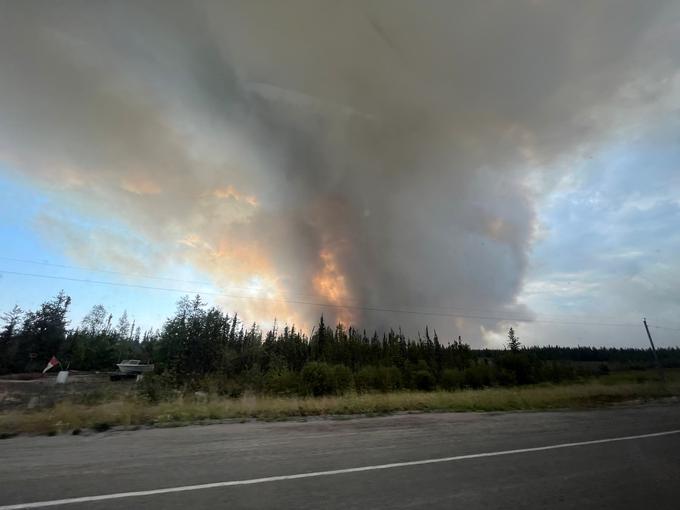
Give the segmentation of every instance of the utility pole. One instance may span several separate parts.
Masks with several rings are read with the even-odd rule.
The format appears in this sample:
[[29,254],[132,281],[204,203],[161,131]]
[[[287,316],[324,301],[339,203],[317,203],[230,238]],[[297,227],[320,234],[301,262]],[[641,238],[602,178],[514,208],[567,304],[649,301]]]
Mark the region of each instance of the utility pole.
[[658,358],[651,334],[650,333],[648,325],[645,318],[643,318],[643,322],[652,350],[655,363],[657,366],[661,380],[661,381],[665,381],[665,378],[663,368],[658,359]]

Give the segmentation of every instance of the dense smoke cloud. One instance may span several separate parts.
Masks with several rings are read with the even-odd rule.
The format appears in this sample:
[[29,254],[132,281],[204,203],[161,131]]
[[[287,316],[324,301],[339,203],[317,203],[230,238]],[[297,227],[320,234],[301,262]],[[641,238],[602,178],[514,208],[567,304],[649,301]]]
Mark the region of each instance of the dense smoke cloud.
[[[668,10],[663,2],[286,2],[207,3],[101,2],[2,3],[0,35],[0,159],[56,197],[62,212],[45,212],[41,222],[72,256],[91,265],[150,271],[171,262],[184,261],[209,274],[225,292],[248,285],[267,297],[384,308],[531,314],[518,301],[536,228],[535,199],[559,179],[566,160],[580,157],[612,129],[612,111],[654,100],[638,90],[640,75],[663,81],[672,28],[660,22]],[[411,332],[429,322],[445,334],[479,334],[479,322],[353,310],[325,309],[329,321],[344,320],[369,328],[400,324]],[[321,309],[283,302],[225,300],[225,307],[245,311],[248,317],[311,324]],[[111,225],[112,235],[91,237],[86,226],[73,224],[72,211]]]

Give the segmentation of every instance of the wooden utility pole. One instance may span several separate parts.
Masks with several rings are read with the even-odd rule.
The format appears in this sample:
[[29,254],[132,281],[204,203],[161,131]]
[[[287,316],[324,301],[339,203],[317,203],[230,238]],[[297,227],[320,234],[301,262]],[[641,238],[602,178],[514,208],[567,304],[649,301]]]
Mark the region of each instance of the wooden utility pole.
[[659,371],[659,376],[660,374],[661,381],[665,381],[665,378],[663,368],[658,359],[658,358],[651,334],[650,333],[648,325],[645,318],[643,318],[643,322],[652,350],[655,363]]

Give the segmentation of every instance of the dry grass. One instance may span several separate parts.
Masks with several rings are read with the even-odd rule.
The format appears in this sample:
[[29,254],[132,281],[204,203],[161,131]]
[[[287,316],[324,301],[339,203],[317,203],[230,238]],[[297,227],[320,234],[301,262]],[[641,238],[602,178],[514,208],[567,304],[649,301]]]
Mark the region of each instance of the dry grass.
[[496,388],[450,392],[406,392],[358,394],[312,398],[292,398],[249,395],[238,399],[231,399],[212,396],[201,399],[183,397],[172,401],[153,404],[133,397],[88,405],[67,401],[56,404],[53,408],[34,411],[12,411],[0,415],[0,436],[6,437],[17,433],[40,434],[52,434],[84,429],[105,430],[113,426],[168,425],[188,424],[208,420],[241,419],[275,420],[296,417],[329,415],[380,414],[404,411],[486,411],[531,410],[567,408],[585,408],[632,400],[646,400],[680,395],[680,371],[668,372],[666,384],[661,384],[649,373],[617,375],[576,384],[544,385],[516,388]]

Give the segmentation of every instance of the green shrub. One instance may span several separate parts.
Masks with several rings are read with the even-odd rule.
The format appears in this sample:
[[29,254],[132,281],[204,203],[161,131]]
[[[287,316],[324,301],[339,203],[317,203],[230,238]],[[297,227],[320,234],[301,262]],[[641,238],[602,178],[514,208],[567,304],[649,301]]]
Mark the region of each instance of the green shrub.
[[488,365],[481,363],[475,363],[465,369],[464,374],[463,386],[471,388],[481,388],[486,386],[490,386],[492,381],[491,376],[491,371]]
[[260,370],[259,366],[254,366],[249,369],[243,372],[238,376],[238,380],[242,383],[244,387],[251,391],[258,392],[262,391],[264,389],[265,381],[265,374]]
[[402,387],[402,378],[400,370],[394,366],[386,367],[365,366],[355,374],[355,386],[358,392],[365,392],[375,390],[386,392],[398,389]]
[[598,367],[598,375],[609,375],[610,371],[609,366],[605,363],[600,363],[600,365]]
[[240,398],[243,394],[245,390],[244,384],[238,380],[226,377],[222,377],[217,380],[217,394],[225,396],[232,398]]
[[164,372],[160,374],[151,373],[149,374],[145,374],[141,381],[137,384],[137,390],[140,396],[152,402],[158,402],[163,400],[167,400],[173,396],[173,392],[175,385],[174,377],[168,372]]
[[361,369],[356,373],[354,377],[355,383],[355,387],[358,392],[366,392],[371,390],[375,388],[374,383],[376,379],[376,367],[370,366],[366,366]]
[[553,361],[548,363],[544,363],[540,369],[539,380],[544,381],[549,381],[555,383],[559,383],[565,380],[575,379],[576,374],[573,365],[566,363]]
[[351,388],[353,380],[352,373],[350,369],[344,365],[336,365],[332,367],[334,380],[334,392],[338,394],[342,394],[346,392]]
[[326,395],[334,393],[336,389],[335,384],[335,377],[334,370],[328,364],[319,362],[308,362],[303,368],[301,373],[302,385],[304,392],[316,396]]
[[502,367],[497,367],[495,374],[496,384],[503,386],[515,386],[517,383],[517,376],[515,372],[506,368]]
[[537,375],[541,370],[541,362],[523,351],[509,351],[499,356],[496,362],[498,369],[498,381],[500,385],[531,384],[538,381]]
[[443,389],[450,391],[454,390],[459,389],[463,386],[464,380],[464,372],[460,370],[456,369],[445,369],[442,373],[441,381],[441,385]]
[[265,388],[267,392],[275,395],[288,396],[298,394],[301,392],[301,379],[300,374],[286,369],[280,370],[273,370],[267,373],[265,377]]
[[174,392],[175,396],[179,393],[187,393],[204,392],[211,395],[215,395],[226,396],[232,398],[238,398],[242,396],[247,386],[244,381],[245,377],[235,379],[222,374],[213,374],[200,377],[195,377],[190,379],[181,385],[174,385],[179,389]]
[[430,391],[434,389],[435,383],[435,378],[429,370],[416,370],[413,374],[413,381],[415,388],[421,391]]
[[397,367],[391,366],[389,367],[379,367],[378,372],[378,376],[379,376],[377,389],[384,392],[400,389],[403,384],[401,371]]

